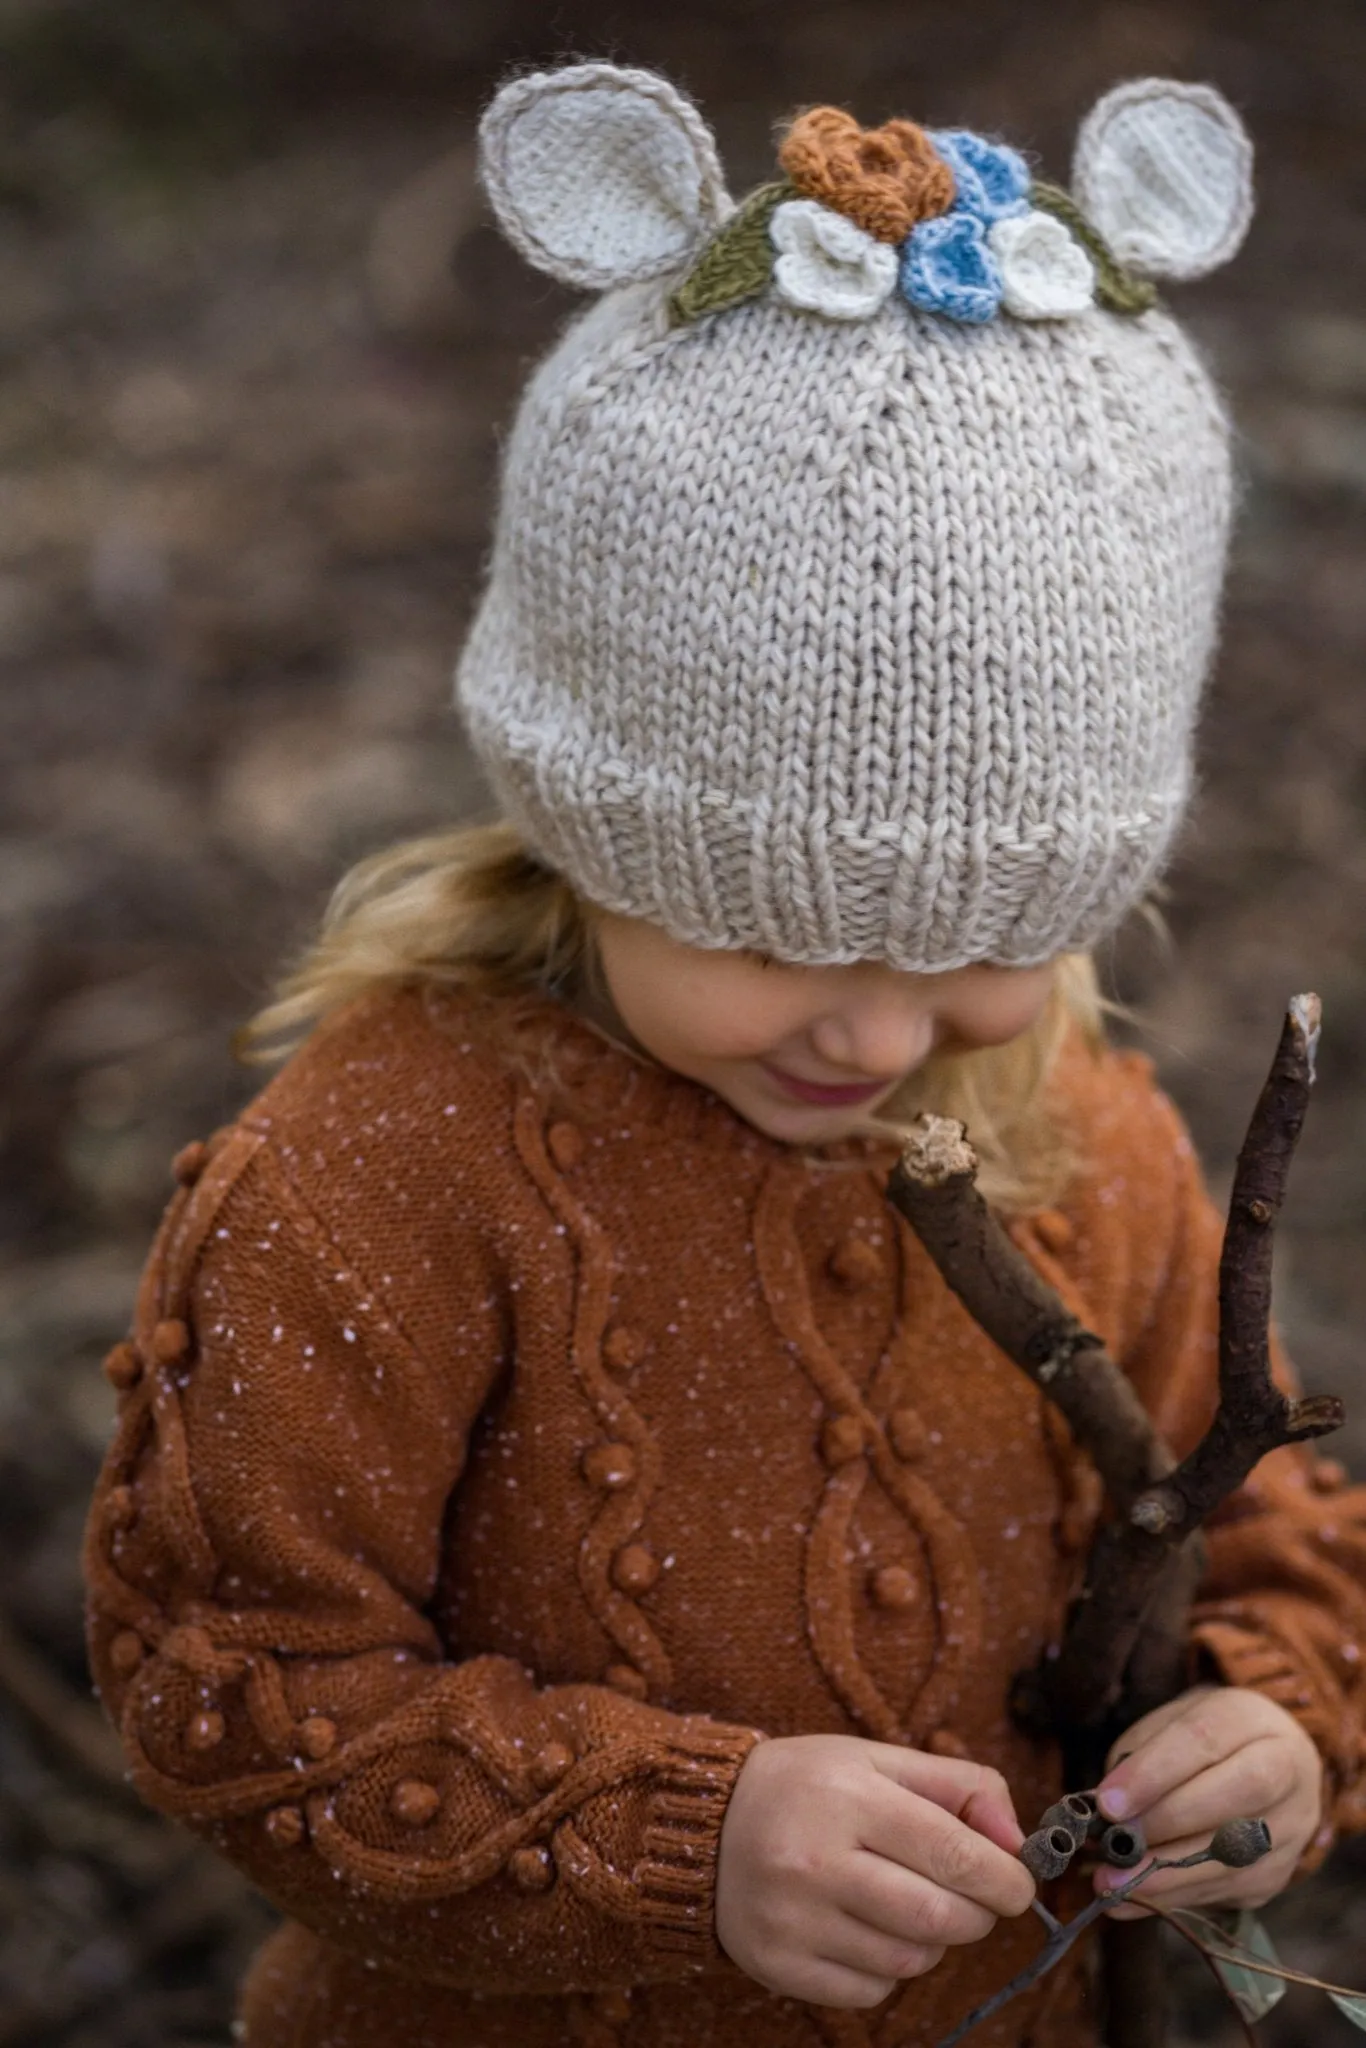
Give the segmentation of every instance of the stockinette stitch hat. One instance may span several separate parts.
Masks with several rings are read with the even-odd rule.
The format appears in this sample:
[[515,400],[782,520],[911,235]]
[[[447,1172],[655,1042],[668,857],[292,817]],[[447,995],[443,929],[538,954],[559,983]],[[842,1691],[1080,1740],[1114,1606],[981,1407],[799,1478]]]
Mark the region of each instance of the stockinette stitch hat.
[[1234,253],[1250,217],[1250,147],[1235,114],[1210,87],[1149,80],[1120,85],[1081,126],[1070,193],[1036,180],[1018,152],[979,135],[894,121],[870,132],[829,106],[799,115],[780,144],[778,175],[736,207],[727,196],[712,136],[695,107],[659,76],[588,62],[506,85],[481,123],[481,172],[502,230],[544,272],[598,294],[530,382],[507,449],[490,575],[456,678],[468,732],[503,808],[535,851],[590,900],[704,947],[750,947],[811,965],[880,958],[903,970],[941,971],[972,961],[1035,964],[1110,933],[1160,870],[1188,799],[1196,702],[1213,647],[1230,505],[1229,432],[1217,393],[1150,281],[1198,277]]

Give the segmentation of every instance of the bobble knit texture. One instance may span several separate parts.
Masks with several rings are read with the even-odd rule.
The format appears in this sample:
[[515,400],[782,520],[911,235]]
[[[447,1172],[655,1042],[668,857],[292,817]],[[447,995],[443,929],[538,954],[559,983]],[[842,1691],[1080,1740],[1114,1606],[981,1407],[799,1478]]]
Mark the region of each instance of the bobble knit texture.
[[[730,1787],[758,1737],[829,1731],[977,1758],[1004,1771],[1027,1819],[1061,1795],[1060,1757],[1009,1724],[1008,1680],[1056,1637],[1099,1512],[1099,1483],[1053,1408],[975,1327],[881,1191],[893,1148],[816,1161],[755,1131],[703,1088],[635,1060],[557,1009],[407,992],[369,999],[291,1061],[175,1194],[141,1289],[119,1411],[85,1546],[92,1667],[143,1797],[208,1837],[290,1917],[256,1962],[245,1997],[245,2048],[560,2048],[577,2040],[622,2048],[924,2048],[1038,1950],[1029,1915],[901,1986],[879,2013],[833,2015],[770,1995],[720,1955],[712,1926],[717,1847]],[[1073,1044],[1056,1078],[1058,1111],[1084,1138],[1088,1166],[1065,1207],[1017,1223],[1018,1242],[1086,1325],[1101,1331],[1163,1433],[1184,1451],[1209,1413],[1220,1228],[1180,1122],[1133,1057],[1094,1059]],[[1366,1496],[1302,1453],[1276,1452],[1217,1525],[1191,1635],[1232,1682],[1257,1687],[1297,1716],[1328,1764],[1329,1818],[1360,1826],[1366,1682],[1348,1647],[1366,1639]],[[1081,2048],[1091,2041],[1075,1958],[983,2031],[992,2048]]]
[[667,280],[611,291],[574,325],[531,382],[507,452],[490,579],[458,673],[458,691],[471,735],[502,804],[540,853],[593,900],[703,946],[746,945],[812,964],[880,957],[905,970],[941,970],[982,958],[1024,964],[1097,941],[1138,901],[1166,859],[1188,793],[1191,731],[1215,633],[1230,497],[1227,427],[1215,391],[1180,329],[1162,313],[964,327],[894,300],[855,326],[757,300],[682,329],[669,325]]

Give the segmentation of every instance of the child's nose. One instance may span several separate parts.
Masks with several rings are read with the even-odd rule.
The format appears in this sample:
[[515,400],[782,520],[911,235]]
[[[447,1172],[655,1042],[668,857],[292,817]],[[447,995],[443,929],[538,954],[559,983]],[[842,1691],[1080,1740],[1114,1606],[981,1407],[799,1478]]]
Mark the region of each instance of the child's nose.
[[819,1057],[834,1067],[844,1068],[870,1078],[894,1078],[923,1061],[932,1049],[936,1032],[932,1014],[894,1002],[874,1000],[849,1005],[821,1017],[812,1027],[811,1040]]

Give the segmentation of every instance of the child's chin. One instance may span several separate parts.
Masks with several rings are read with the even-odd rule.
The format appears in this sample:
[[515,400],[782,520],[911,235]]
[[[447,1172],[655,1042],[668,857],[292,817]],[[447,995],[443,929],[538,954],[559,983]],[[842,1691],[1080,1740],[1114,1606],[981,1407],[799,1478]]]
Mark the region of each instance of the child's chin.
[[731,1105],[744,1118],[767,1136],[787,1142],[833,1142],[864,1127],[868,1112],[862,1107],[852,1110],[845,1106],[809,1104],[796,1100],[786,1101],[760,1100],[756,1090],[754,1095],[732,1100]]

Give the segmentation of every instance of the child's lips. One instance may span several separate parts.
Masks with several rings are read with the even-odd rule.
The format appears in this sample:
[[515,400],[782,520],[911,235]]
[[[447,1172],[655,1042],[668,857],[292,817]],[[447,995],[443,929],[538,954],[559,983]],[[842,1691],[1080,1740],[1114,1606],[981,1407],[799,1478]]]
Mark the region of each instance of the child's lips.
[[789,1074],[767,1062],[760,1062],[765,1072],[795,1099],[826,1106],[847,1106],[867,1101],[884,1092],[890,1084],[886,1081],[832,1086],[811,1082]]

